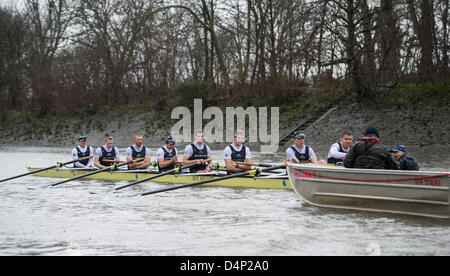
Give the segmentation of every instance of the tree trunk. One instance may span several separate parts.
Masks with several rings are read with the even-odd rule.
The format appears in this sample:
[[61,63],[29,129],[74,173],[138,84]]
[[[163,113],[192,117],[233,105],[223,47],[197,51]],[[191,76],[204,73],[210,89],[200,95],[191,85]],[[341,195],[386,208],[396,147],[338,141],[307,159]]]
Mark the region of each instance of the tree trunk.
[[414,30],[417,37],[419,46],[421,51],[421,55],[420,60],[418,71],[419,75],[419,80],[422,82],[433,81],[433,73],[434,69],[433,60],[433,36],[435,25],[434,27],[433,14],[433,0],[420,0],[420,9],[421,11],[420,22],[417,16],[416,8],[413,1],[408,1],[409,14],[413,23]]
[[449,5],[449,0],[444,0],[445,5],[444,6],[442,18],[443,32],[442,37],[443,35],[442,42],[442,57],[443,63],[442,61],[443,66],[442,70],[443,78],[446,82],[450,79],[449,74],[450,76],[449,63],[449,54],[448,27],[449,21],[448,23]]
[[397,78],[400,64],[399,51],[399,30],[394,17],[393,6],[393,0],[383,0],[382,5],[382,9],[379,14],[378,19],[378,25],[379,37],[378,41],[380,49],[380,59],[379,80],[383,83],[394,82]]
[[363,85],[360,74],[360,59],[358,54],[356,50],[357,44],[356,35],[355,12],[355,8],[353,0],[346,0],[347,6],[347,30],[348,36],[345,43],[347,55],[347,64],[349,73],[351,77],[353,90],[360,96],[364,93]]
[[373,25],[368,5],[367,6],[367,1],[363,0],[360,3],[362,12],[363,22],[362,20],[363,30],[364,41],[363,50],[363,63],[362,61],[363,68],[362,72],[364,73],[363,76],[366,84],[373,85],[375,82],[375,75],[376,69],[374,51],[374,44],[372,36],[372,25]]

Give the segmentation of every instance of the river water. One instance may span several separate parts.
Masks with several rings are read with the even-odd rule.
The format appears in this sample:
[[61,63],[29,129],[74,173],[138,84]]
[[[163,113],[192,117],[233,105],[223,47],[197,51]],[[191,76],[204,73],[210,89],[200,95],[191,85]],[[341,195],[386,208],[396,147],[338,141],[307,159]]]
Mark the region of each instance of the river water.
[[[137,198],[132,198],[108,194],[94,195],[88,191],[101,191],[114,185],[125,184],[90,180],[75,181],[50,189],[27,189],[57,182],[56,179],[28,176],[0,184],[0,255],[237,255],[241,256],[254,255],[450,255],[450,221],[446,220],[364,212],[319,208],[304,203],[293,191],[283,190],[237,189],[210,187],[193,187]],[[36,147],[24,148],[0,147],[0,179],[24,173],[27,166],[44,167],[70,160],[71,148],[50,148]],[[449,148],[445,146],[409,149],[423,168],[429,170],[448,171],[450,162]],[[161,188],[169,185],[150,182],[122,190],[121,195]],[[272,155],[253,153],[253,159],[260,162],[277,161],[283,159],[283,154]],[[223,160],[222,151],[213,151],[214,160]],[[320,158],[326,157],[326,149],[315,149]],[[123,155],[126,149],[120,149]]]

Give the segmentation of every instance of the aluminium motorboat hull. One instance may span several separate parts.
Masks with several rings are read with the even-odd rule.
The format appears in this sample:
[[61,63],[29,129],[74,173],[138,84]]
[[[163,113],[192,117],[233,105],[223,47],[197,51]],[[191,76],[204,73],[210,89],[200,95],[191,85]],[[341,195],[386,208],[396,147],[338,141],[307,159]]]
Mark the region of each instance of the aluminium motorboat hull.
[[395,213],[440,218],[450,218],[449,189],[449,172],[416,171],[371,170],[363,169],[352,169],[336,166],[322,166],[306,164],[294,164],[288,163],[288,173],[290,182],[295,192],[306,202],[315,206],[369,211]]

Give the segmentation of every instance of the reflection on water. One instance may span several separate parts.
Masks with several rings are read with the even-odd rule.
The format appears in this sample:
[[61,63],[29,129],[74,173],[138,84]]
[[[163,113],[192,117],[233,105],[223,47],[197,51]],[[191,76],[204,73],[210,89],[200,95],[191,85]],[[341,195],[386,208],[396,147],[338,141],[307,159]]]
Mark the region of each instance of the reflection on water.
[[[144,183],[115,194],[91,195],[88,191],[100,191],[112,186],[125,184],[90,180],[74,181],[52,189],[30,190],[26,187],[38,187],[56,182],[58,180],[28,176],[3,183],[0,192],[0,255],[255,255],[450,255],[450,222],[445,220],[314,207],[304,203],[294,192],[285,190],[232,189],[213,187],[194,187],[138,198],[119,196],[166,187],[166,184]],[[1,164],[0,179],[24,173],[26,166],[47,166],[70,159],[70,148],[17,148],[3,147],[0,151]],[[448,171],[449,151],[447,147],[410,148],[411,155],[420,160],[421,168]],[[284,158],[283,153],[272,155],[253,153],[253,158],[260,162],[279,162]],[[326,158],[327,149],[314,148],[320,159]],[[216,160],[222,160],[223,151],[213,151]]]

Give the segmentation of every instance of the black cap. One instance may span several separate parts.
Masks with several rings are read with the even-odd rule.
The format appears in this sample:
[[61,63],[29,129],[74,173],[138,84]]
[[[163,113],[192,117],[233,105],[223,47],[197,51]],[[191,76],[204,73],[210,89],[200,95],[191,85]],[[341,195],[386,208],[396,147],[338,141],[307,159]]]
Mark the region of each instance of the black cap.
[[365,136],[371,135],[375,135],[378,139],[379,137],[379,132],[377,128],[373,126],[369,126],[366,130],[365,132]]
[[174,145],[176,144],[176,141],[170,136],[166,136],[165,140],[166,142],[166,143]]
[[305,138],[305,134],[304,133],[300,131],[296,131],[295,133],[294,131],[293,137],[296,139],[300,139]]
[[79,135],[78,141],[87,141],[87,137],[83,135],[81,135],[80,137]]

